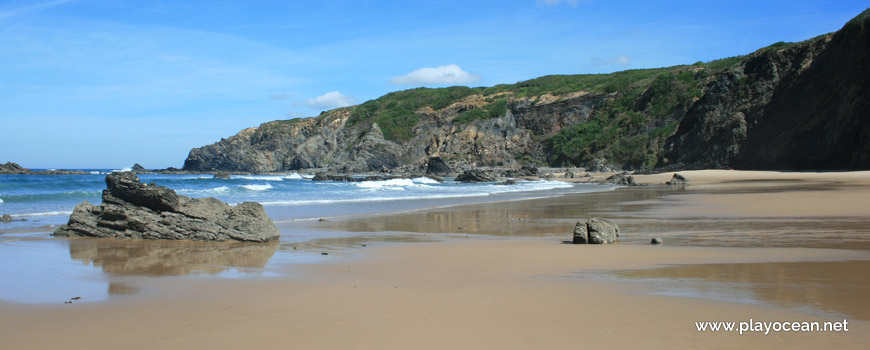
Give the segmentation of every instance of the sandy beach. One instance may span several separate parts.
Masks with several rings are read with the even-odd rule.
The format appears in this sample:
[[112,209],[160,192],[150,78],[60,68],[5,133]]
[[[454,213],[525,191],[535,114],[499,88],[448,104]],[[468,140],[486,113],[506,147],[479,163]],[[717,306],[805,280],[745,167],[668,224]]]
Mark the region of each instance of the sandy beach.
[[[286,266],[286,275],[246,279],[126,276],[136,293],[102,302],[62,304],[20,304],[0,301],[0,349],[189,349],[193,348],[442,349],[573,349],[591,347],[638,348],[865,348],[870,342],[870,306],[865,299],[870,290],[870,172],[802,173],[723,171],[681,171],[692,183],[685,189],[654,185],[668,181],[673,173],[635,177],[643,186],[596,193],[439,208],[356,219],[287,223],[281,233],[323,232],[324,239],[297,244],[300,251],[339,246],[318,263]],[[750,321],[768,322],[848,322],[848,332],[701,332],[696,321]],[[589,216],[602,216],[618,223],[623,233],[618,243],[604,246],[567,245],[574,222]],[[234,250],[233,260],[256,254],[255,262],[266,258],[285,245],[247,253]],[[652,236],[663,236],[664,246],[647,244]],[[124,274],[123,263],[116,261],[116,269],[107,273]],[[341,233],[357,233],[350,240]]]

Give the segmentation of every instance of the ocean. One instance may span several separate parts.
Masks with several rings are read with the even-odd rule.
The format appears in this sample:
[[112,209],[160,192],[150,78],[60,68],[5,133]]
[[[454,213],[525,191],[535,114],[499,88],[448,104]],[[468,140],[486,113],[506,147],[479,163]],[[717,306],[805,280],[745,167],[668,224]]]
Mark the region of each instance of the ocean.
[[[191,197],[215,197],[232,205],[247,201],[262,203],[271,218],[278,223],[292,221],[398,212],[433,207],[489,201],[497,201],[557,195],[561,193],[593,192],[612,189],[613,186],[590,184],[573,184],[557,181],[519,181],[511,186],[492,183],[458,183],[449,178],[442,183],[426,177],[357,182],[311,181],[313,176],[293,173],[286,175],[232,175],[230,179],[218,179],[210,175],[138,175],[142,181],[168,187],[175,190],[178,194]],[[10,214],[15,221],[0,225],[0,232],[24,232],[53,231],[54,227],[65,223],[76,204],[86,201],[93,204],[100,204],[102,191],[106,186],[104,180],[110,169],[84,169],[90,175],[0,175],[0,214]]]

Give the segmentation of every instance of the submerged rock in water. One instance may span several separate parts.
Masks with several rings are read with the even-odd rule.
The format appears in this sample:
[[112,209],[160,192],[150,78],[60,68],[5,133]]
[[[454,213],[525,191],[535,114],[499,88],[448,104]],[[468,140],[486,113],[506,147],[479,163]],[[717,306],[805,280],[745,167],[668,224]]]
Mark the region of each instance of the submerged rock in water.
[[596,217],[592,217],[585,222],[578,222],[575,226],[573,233],[573,244],[606,244],[615,242],[619,235],[619,230],[618,225],[608,220]]
[[106,175],[107,189],[103,191],[103,203],[98,206],[85,202],[78,204],[71,215],[68,223],[57,229],[54,234],[58,236],[81,236],[180,240],[179,239],[222,241],[229,240],[263,242],[278,238],[280,232],[265,212],[261,204],[252,202],[244,202],[234,207],[214,198],[204,198],[198,199],[177,195],[175,191],[166,187],[141,183],[138,177],[130,172],[120,172]]

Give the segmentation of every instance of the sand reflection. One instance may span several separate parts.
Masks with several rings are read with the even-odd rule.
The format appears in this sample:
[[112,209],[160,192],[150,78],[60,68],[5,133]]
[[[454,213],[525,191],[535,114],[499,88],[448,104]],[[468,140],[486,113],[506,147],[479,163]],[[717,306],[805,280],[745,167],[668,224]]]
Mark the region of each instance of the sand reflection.
[[616,276],[630,279],[655,280],[661,294],[671,294],[754,304],[770,304],[783,307],[825,314],[845,315],[851,318],[870,320],[870,305],[866,301],[866,296],[870,294],[870,280],[866,276],[866,271],[870,270],[870,261],[840,261],[834,262],[743,263],[737,264],[713,264],[685,265],[656,269],[623,271],[617,272]]
[[[101,268],[106,273],[130,275],[165,276],[176,276],[192,274],[216,274],[232,268],[263,268],[279,247],[278,242],[256,244],[252,243],[226,242],[160,241],[104,239],[74,239],[69,242],[70,258]],[[130,292],[122,287],[117,287],[115,293],[121,294]]]

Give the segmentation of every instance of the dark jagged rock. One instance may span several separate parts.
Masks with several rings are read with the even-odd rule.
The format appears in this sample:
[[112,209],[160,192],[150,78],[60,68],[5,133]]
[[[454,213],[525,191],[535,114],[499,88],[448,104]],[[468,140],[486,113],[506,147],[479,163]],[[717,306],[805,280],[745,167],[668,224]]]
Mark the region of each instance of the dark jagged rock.
[[655,245],[664,243],[661,237],[656,236],[651,239],[651,244]]
[[685,186],[689,184],[689,180],[683,176],[675,172],[671,179],[667,183],[666,181],[666,185],[677,186]]
[[0,215],[0,222],[10,222],[14,219],[8,214],[2,214],[4,215]]
[[497,183],[494,185],[516,185],[517,183],[517,181],[512,179],[509,179],[502,182]]
[[615,242],[619,236],[619,230],[618,225],[608,220],[595,217],[589,219],[585,222],[578,222],[575,226],[573,233],[573,244],[606,244]]
[[614,184],[628,186],[641,186],[635,180],[633,176],[626,175],[625,173],[615,174],[610,176],[604,180],[605,183],[609,183]]
[[512,169],[504,172],[503,176],[507,177],[518,178],[534,176],[538,176],[539,172],[537,167],[531,166],[522,166],[521,168],[516,170]]
[[453,173],[453,169],[446,163],[443,158],[437,156],[429,158],[427,163],[426,170],[426,174],[431,174],[440,175],[444,176]]
[[225,172],[216,172],[215,174],[214,172],[213,178],[218,179],[231,179],[231,175],[229,173]]
[[8,162],[4,164],[0,164],[0,174],[17,175],[23,175],[34,174],[34,172],[29,169],[21,167],[18,163]]
[[455,181],[462,182],[492,182],[496,181],[496,177],[490,173],[480,170],[474,169],[465,171],[461,174],[455,177]]
[[148,170],[146,169],[141,165],[137,163],[136,163],[131,167],[131,171],[134,173],[136,173],[147,172]]
[[68,223],[57,229],[54,234],[58,236],[83,236],[124,238],[209,240],[220,241],[229,240],[263,242],[278,238],[280,233],[259,203],[245,202],[232,207],[214,198],[196,199],[178,195],[171,189],[153,184],[140,183],[139,178],[131,172],[117,172],[106,176],[107,189],[103,191],[103,203],[98,206],[85,202],[78,204],[71,215]]

